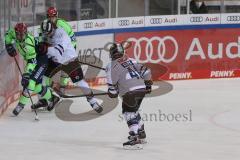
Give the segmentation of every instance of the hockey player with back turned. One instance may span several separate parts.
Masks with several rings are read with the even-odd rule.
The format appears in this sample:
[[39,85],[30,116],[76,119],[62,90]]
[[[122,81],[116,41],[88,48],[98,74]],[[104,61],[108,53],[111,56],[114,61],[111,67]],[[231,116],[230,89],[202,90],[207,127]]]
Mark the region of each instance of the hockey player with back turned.
[[42,54],[46,54],[48,58],[48,65],[47,70],[45,74],[46,76],[50,76],[55,69],[60,66],[64,72],[68,74],[72,81],[75,85],[76,86],[80,87],[84,94],[89,95],[85,97],[87,98],[87,100],[95,111],[99,113],[103,110],[94,97],[92,90],[90,89],[88,84],[84,79],[83,71],[82,70],[81,65],[78,61],[78,55],[75,50],[72,44],[71,45],[71,40],[65,31],[61,28],[57,28],[57,26],[46,19],[41,25],[41,29],[43,32],[44,36],[46,36],[48,41],[46,42],[48,46],[47,50]]
[[112,62],[109,63],[106,68],[108,89],[109,97],[116,98],[119,94],[122,98],[122,112],[129,128],[129,138],[128,136],[129,141],[123,143],[123,147],[127,149],[141,149],[142,145],[145,141],[146,135],[143,122],[141,121],[141,117],[139,111],[138,111],[142,101],[146,93],[151,93],[151,87],[152,83],[151,78],[151,71],[143,65],[139,64],[133,59],[128,57],[124,53],[124,48],[122,44],[114,43],[111,47],[109,51]]

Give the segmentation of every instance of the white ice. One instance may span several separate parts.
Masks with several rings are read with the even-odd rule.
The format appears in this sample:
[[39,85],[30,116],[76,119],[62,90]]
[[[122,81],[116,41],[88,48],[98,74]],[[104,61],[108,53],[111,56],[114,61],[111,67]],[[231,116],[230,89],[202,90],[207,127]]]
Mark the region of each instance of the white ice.
[[[27,106],[18,117],[12,117],[11,113],[16,104],[13,104],[0,119],[0,160],[101,160],[186,160],[240,160],[240,80],[240,79],[215,79],[211,80],[201,80],[173,81],[169,82],[173,85],[173,90],[167,94],[157,97],[144,99],[142,106],[142,115],[145,115],[145,127],[148,141],[143,150],[131,151],[122,149],[122,143],[125,142],[128,135],[128,129],[126,123],[120,118],[121,108],[120,104],[112,112],[93,120],[82,122],[69,122],[63,121],[57,118],[54,112],[43,112],[39,113],[40,122],[34,122],[34,114]],[[154,119],[150,120],[150,114],[158,115],[159,110],[163,113],[170,115],[183,114],[190,115],[190,110],[192,113],[192,119],[187,121],[163,121]],[[74,103],[71,108],[71,112],[77,113],[85,111],[90,108],[83,97],[78,99],[74,99]]]

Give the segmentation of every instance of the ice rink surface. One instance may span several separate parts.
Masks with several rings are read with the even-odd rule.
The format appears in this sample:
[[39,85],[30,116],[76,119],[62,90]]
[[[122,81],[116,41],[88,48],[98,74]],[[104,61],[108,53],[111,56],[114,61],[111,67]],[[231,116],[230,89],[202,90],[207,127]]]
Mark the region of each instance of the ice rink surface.
[[[87,121],[62,121],[56,116],[54,111],[50,113],[46,112],[39,113],[40,121],[34,123],[34,114],[27,106],[24,110],[18,117],[12,117],[11,113],[16,104],[15,102],[0,119],[0,160],[106,160],[208,160],[239,160],[240,156],[239,150],[240,146],[240,79],[215,79],[207,80],[170,81],[173,86],[173,90],[167,94],[156,97],[143,99],[142,108],[142,114],[145,121],[145,126],[148,143],[144,145],[144,150],[123,150],[122,145],[128,135],[128,129],[121,116],[121,108],[120,104],[111,112],[105,115],[95,119]],[[88,110],[90,107],[84,98],[77,98],[71,106],[71,112],[78,113]],[[167,115],[168,119],[163,120],[163,114]],[[173,116],[177,116],[179,118],[172,119]]]

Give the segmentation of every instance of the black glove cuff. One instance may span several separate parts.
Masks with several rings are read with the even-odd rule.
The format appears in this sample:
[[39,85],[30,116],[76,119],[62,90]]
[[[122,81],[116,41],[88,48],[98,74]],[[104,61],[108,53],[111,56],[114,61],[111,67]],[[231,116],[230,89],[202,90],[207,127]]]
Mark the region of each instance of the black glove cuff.
[[145,80],[144,82],[146,86],[150,86],[153,85],[153,81],[151,80]]

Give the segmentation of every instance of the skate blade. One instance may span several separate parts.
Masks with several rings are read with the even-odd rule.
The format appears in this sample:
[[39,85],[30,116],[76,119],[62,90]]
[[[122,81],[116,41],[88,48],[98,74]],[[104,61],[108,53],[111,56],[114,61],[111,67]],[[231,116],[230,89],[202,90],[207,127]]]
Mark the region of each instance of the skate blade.
[[125,145],[124,144],[123,149],[128,150],[139,150],[143,149],[143,145],[141,144],[136,144],[134,145]]

